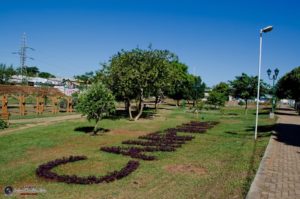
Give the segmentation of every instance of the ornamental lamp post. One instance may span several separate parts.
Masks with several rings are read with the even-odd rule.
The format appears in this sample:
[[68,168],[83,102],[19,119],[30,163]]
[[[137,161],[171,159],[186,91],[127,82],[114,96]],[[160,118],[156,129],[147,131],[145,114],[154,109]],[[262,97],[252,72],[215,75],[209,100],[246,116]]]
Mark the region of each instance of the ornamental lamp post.
[[255,137],[254,135],[255,141],[257,138],[257,134],[258,118],[259,105],[260,93],[260,78],[261,68],[262,52],[262,37],[263,33],[265,33],[270,32],[273,28],[273,26],[268,26],[260,30],[260,41],[259,54],[259,58],[258,75],[258,79],[257,94],[257,98],[256,111],[256,115],[255,132]]
[[271,81],[272,79],[272,112],[270,114],[270,118],[274,118],[275,102],[275,81],[277,78],[279,73],[279,69],[277,67],[274,71],[274,73],[271,77],[271,73],[272,73],[271,69],[268,69],[267,71],[268,77]]

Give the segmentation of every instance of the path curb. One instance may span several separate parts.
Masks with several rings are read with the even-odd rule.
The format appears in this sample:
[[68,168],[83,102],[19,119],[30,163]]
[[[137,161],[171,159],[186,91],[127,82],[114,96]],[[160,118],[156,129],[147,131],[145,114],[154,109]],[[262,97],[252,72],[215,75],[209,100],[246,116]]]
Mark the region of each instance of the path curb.
[[274,141],[275,136],[274,135],[275,131],[272,131],[272,134],[274,134],[270,137],[269,142],[266,149],[263,157],[261,161],[258,169],[256,173],[255,177],[247,194],[246,199],[256,199],[260,198],[261,188],[261,183],[264,182],[262,173],[263,174],[265,170],[265,165],[266,161],[270,158],[272,149],[272,144]]

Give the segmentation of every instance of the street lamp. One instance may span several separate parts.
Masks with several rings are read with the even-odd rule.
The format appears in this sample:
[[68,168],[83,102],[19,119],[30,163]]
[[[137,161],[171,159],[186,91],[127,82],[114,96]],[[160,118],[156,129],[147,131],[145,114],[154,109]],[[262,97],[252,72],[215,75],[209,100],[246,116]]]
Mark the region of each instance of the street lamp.
[[270,32],[273,28],[272,26],[268,26],[260,30],[260,39],[259,56],[259,60],[258,75],[258,79],[257,96],[256,112],[256,116],[255,133],[255,141],[257,138],[257,134],[258,118],[259,105],[260,93],[260,78],[261,68],[262,46],[262,37],[263,33],[265,33]]
[[272,77],[271,74],[272,73],[271,69],[269,69],[267,70],[268,78],[273,81],[272,88],[272,112],[270,114],[270,118],[273,118],[274,116],[275,103],[275,99],[274,94],[275,96],[275,88],[274,90],[275,81],[277,78],[279,73],[279,69],[277,67],[274,71],[274,73]]

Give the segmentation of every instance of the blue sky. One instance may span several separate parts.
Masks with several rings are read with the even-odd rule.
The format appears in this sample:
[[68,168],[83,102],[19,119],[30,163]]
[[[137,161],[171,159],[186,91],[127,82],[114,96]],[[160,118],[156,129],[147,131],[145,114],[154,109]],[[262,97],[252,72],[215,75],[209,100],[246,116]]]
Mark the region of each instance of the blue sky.
[[26,32],[28,39],[28,45],[36,50],[27,54],[36,59],[28,61],[27,65],[34,65],[39,67],[41,71],[47,71],[59,76],[71,77],[74,75],[96,70],[100,68],[99,63],[108,61],[111,56],[122,49],[131,49],[136,47],[147,48],[150,42],[154,48],[170,50],[178,55],[181,61],[188,65],[190,73],[199,75],[210,87],[221,81],[231,80],[236,76],[244,72],[251,75],[257,75],[259,47],[259,29],[265,26],[274,25],[273,31],[263,35],[263,46],[262,77],[266,79],[266,69],[279,67],[281,76],[300,64],[300,2],[296,0],[280,0],[272,1],[254,0],[198,1],[186,0],[182,1],[168,0],[100,0],[96,1],[90,0],[28,0],[24,1],[8,0],[0,0],[0,63],[12,64],[17,67],[19,63],[19,57],[10,53],[19,49],[23,32]]

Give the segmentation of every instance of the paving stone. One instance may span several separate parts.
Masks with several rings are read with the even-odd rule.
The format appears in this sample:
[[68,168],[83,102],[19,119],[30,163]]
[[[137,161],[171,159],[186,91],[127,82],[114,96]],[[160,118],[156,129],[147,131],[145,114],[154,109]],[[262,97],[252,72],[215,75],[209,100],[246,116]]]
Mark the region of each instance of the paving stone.
[[265,198],[266,194],[270,198],[300,198],[300,116],[292,110],[283,109],[277,114],[278,118],[276,128],[276,135],[272,135],[258,171],[249,191],[247,197],[248,199]]

